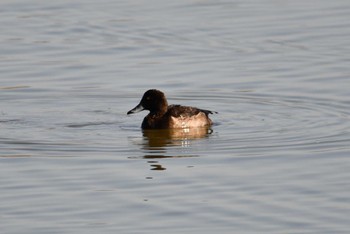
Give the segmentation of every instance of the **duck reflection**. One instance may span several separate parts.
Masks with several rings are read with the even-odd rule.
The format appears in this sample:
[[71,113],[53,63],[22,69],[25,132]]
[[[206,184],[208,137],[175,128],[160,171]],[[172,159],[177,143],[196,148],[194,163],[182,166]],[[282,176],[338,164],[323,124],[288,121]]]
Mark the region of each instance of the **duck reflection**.
[[209,137],[212,132],[211,128],[186,128],[182,129],[147,129],[143,130],[143,141],[142,148],[147,154],[142,157],[145,159],[149,159],[148,163],[150,164],[151,170],[155,170],[162,171],[167,169],[159,163],[157,160],[167,158],[178,158],[199,157],[196,155],[175,155],[173,156],[167,155],[167,150],[172,147],[177,146],[182,148],[189,147],[194,139],[195,140]]
[[211,128],[206,128],[194,128],[172,129],[147,129],[143,130],[144,144],[144,149],[153,150],[157,150],[157,149],[161,150],[168,146],[188,146],[192,140],[204,138],[208,137],[212,132]]

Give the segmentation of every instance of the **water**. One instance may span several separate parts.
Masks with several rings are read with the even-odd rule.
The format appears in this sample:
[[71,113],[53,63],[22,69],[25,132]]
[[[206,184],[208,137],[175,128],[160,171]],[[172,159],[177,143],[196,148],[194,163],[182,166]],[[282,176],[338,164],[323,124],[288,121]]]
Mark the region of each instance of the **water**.
[[[350,79],[350,3],[344,0],[328,1],[109,1],[16,1],[2,1],[0,9],[1,34],[0,63],[0,226],[3,233],[152,233],[160,230],[169,233],[346,233],[349,229],[350,199],[350,159]],[[220,112],[211,116],[215,123],[210,131],[141,132],[140,125],[145,112],[130,116],[125,113],[138,103],[143,93],[150,88],[158,88],[166,93],[169,103],[191,105]]]

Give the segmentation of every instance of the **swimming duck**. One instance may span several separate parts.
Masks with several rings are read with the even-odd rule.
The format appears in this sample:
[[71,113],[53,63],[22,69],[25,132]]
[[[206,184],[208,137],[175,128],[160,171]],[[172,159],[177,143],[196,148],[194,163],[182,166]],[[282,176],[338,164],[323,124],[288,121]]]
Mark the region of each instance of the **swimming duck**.
[[140,102],[136,107],[131,110],[127,112],[127,115],[139,112],[143,110],[150,110],[149,114],[145,117],[141,125],[142,129],[157,129],[180,128],[185,128],[206,127],[211,126],[213,122],[208,116],[210,114],[216,113],[209,110],[201,109],[194,107],[178,105],[169,105],[165,96],[163,92],[155,89],[151,89],[145,92]]

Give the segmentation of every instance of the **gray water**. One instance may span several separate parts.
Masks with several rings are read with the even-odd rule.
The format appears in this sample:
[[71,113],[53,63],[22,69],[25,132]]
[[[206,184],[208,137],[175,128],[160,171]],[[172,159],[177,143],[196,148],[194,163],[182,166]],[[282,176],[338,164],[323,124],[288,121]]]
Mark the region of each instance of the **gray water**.
[[[349,233],[350,223],[350,2],[346,0],[275,1],[271,0],[233,1],[185,0],[175,1],[39,1],[8,0],[0,2],[0,233],[207,233]],[[128,117],[125,113],[136,105],[145,91],[154,87],[165,92],[170,103],[194,106],[219,112],[211,117],[215,124],[209,131],[142,132],[140,125],[146,111]]]

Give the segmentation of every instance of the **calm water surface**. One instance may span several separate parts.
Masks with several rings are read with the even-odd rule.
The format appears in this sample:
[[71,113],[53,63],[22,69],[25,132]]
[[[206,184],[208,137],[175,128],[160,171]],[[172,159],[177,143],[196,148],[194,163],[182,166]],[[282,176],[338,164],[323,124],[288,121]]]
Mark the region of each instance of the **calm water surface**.
[[[107,1],[30,1],[13,0],[0,2],[0,129],[0,227],[2,233],[152,233],[160,231],[166,233],[348,233],[350,226],[350,2],[346,0],[276,1]],[[187,131],[141,131],[140,125],[146,111],[129,117],[125,113],[138,103],[143,93],[150,88],[158,88],[166,93],[169,103],[191,105],[220,112],[211,116],[215,123],[212,128]]]

